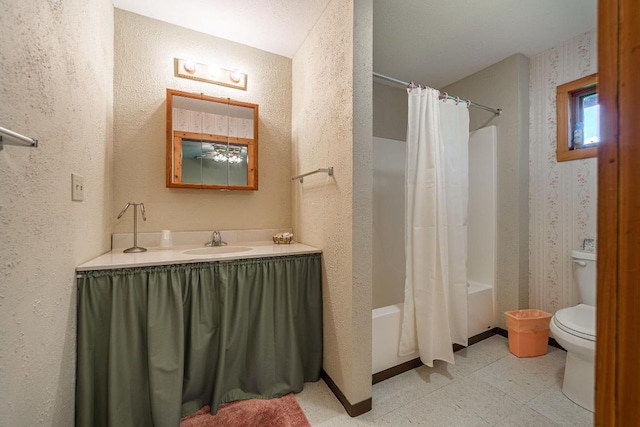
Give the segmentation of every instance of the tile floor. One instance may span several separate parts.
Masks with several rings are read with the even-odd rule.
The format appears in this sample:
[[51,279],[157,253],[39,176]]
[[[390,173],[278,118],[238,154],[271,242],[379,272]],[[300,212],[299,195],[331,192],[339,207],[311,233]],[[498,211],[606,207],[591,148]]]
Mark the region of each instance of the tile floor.
[[304,390],[295,396],[312,426],[332,427],[349,426],[442,426],[446,427],[497,426],[539,427],[546,426],[593,426],[593,414],[572,402],[562,394],[561,389],[566,353],[553,347],[549,347],[548,354],[540,357],[519,359],[509,353],[507,339],[497,335],[455,353],[455,366],[437,362],[433,369],[423,366],[379,383],[373,386],[373,410],[356,418],[351,418],[323,381],[305,384]]

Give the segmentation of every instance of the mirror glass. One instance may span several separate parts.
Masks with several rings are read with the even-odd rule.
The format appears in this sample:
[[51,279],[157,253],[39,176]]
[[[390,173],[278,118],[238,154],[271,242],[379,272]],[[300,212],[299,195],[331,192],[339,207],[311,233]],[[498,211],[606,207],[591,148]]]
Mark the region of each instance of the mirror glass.
[[215,98],[200,94],[188,93],[167,89],[167,187],[212,189],[225,190],[258,190],[257,164],[258,126],[258,105],[246,103],[229,99]]

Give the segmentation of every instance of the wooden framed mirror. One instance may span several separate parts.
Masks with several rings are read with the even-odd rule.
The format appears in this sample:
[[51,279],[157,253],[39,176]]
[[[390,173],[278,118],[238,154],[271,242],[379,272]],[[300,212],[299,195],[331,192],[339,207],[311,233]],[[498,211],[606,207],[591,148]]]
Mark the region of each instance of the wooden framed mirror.
[[167,89],[166,168],[166,186],[172,188],[190,188],[224,190],[258,190],[258,105],[238,101]]

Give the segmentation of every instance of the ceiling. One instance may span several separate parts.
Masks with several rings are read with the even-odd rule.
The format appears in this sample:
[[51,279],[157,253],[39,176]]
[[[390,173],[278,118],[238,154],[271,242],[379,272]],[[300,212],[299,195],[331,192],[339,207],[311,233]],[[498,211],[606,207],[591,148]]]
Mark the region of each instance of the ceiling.
[[[522,53],[528,56],[540,52],[582,33],[596,28],[596,14],[597,0],[374,0],[374,71],[402,80],[411,81],[439,88],[467,76],[516,53]],[[114,0],[115,7],[234,41],[288,57],[293,57],[330,0],[180,0]]]
[[112,0],[115,7],[156,19],[254,47],[292,58],[328,4],[330,0],[124,0]]
[[513,54],[522,53],[528,56],[541,52],[575,36],[596,28],[597,0],[401,0],[374,0],[374,71],[403,80],[440,88],[485,68]]

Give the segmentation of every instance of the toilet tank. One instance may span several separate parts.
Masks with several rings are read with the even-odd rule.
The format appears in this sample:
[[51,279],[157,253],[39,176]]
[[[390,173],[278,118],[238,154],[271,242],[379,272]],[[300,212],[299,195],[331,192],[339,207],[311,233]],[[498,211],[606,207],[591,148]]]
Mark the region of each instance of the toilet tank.
[[571,255],[574,279],[578,287],[580,303],[590,305],[596,307],[596,254],[593,252],[588,252],[580,250],[572,250]]

